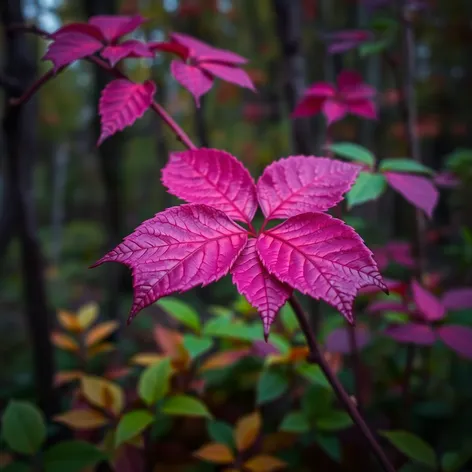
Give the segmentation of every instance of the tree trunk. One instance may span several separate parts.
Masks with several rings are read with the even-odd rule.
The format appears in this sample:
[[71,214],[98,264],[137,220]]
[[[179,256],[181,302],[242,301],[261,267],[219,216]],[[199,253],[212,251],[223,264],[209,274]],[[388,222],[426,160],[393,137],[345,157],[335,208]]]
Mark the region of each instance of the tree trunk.
[[[48,417],[55,413],[58,407],[53,386],[54,368],[53,348],[50,339],[50,326],[44,279],[43,262],[37,235],[36,216],[33,193],[33,171],[37,148],[37,100],[33,98],[22,106],[13,108],[8,106],[8,100],[19,95],[7,87],[5,97],[5,104],[3,127],[6,153],[5,158],[5,169],[6,187],[1,229],[3,250],[7,248],[9,241],[4,235],[18,235],[20,239],[24,293],[25,311],[31,339],[34,371],[38,403]],[[5,74],[19,84],[21,90],[25,90],[36,74],[36,53],[32,43],[23,33],[8,32],[8,27],[14,23],[23,23],[22,2],[18,0],[3,0],[0,4],[0,9],[5,32]]]

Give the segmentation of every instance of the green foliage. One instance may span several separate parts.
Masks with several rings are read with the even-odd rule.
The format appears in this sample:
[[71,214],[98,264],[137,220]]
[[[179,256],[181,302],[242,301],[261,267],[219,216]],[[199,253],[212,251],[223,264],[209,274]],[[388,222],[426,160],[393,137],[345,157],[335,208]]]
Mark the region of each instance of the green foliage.
[[263,371],[260,375],[256,392],[256,401],[258,405],[260,405],[275,400],[287,392],[289,385],[288,378],[280,369],[270,368]]
[[115,443],[116,447],[133,438],[145,430],[154,420],[154,416],[146,410],[136,410],[127,413],[121,418],[117,426],[115,437]]
[[231,448],[234,448],[234,443],[233,430],[232,426],[222,421],[208,421],[208,434],[210,439],[218,443],[224,444]]
[[302,411],[294,411],[289,413],[285,416],[279,429],[282,431],[300,434],[308,432],[310,429],[310,424],[304,412]]
[[375,200],[382,195],[386,188],[386,180],[384,176],[380,174],[375,174],[367,172],[360,172],[360,173],[355,183],[346,196],[349,208],[362,204],[369,201]]
[[328,149],[334,153],[346,159],[366,164],[370,167],[373,167],[375,164],[375,157],[369,150],[362,146],[354,143],[344,142],[340,142],[328,146]]
[[209,350],[213,345],[213,340],[209,337],[200,337],[190,334],[185,334],[183,340],[183,345],[189,354],[192,359],[196,358],[200,356]]
[[186,327],[196,332],[200,332],[201,326],[200,319],[198,314],[192,307],[180,300],[172,297],[166,297],[159,300],[156,304],[159,306],[170,315],[179,322]]
[[196,398],[185,395],[177,395],[166,399],[162,406],[161,411],[167,415],[176,416],[203,417],[212,418],[211,414],[203,402]]
[[45,472],[80,472],[87,467],[91,467],[102,461],[107,459],[106,455],[95,446],[87,442],[78,440],[71,440],[59,443],[49,448],[44,454]]
[[165,358],[146,368],[142,373],[139,380],[138,391],[140,397],[146,404],[150,406],[163,398],[168,393],[170,386],[170,380],[172,373],[171,359]]
[[46,427],[42,413],[33,405],[23,401],[11,400],[7,406],[2,419],[2,431],[3,437],[8,446],[14,451],[23,454],[31,455],[37,453],[46,437]]
[[388,171],[415,173],[433,174],[433,170],[419,162],[406,158],[394,158],[392,159],[385,159],[380,163],[379,170],[383,172]]

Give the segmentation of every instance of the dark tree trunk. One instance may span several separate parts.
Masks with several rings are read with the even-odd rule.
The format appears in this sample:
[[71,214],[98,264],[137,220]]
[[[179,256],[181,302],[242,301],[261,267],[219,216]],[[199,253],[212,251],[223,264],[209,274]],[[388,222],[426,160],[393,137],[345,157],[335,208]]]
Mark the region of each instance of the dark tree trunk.
[[[124,221],[123,216],[124,212],[122,195],[124,191],[124,187],[122,167],[124,138],[123,133],[118,133],[103,142],[97,150],[103,184],[105,189],[105,201],[103,213],[107,236],[107,246],[108,250],[120,243],[125,234]],[[126,284],[125,280],[129,280],[129,275],[125,268],[110,267],[101,270],[107,271],[104,277],[106,285],[105,315],[107,319],[117,319],[119,314],[120,289]],[[116,0],[85,0],[85,10],[88,17],[96,15],[111,15],[117,12]],[[94,106],[98,107],[99,98],[102,90],[110,80],[110,75],[96,66],[94,71],[95,83],[93,94],[93,100]],[[97,112],[93,128],[93,135],[96,143],[100,134],[100,118]]]
[[36,74],[36,53],[32,43],[23,33],[9,32],[8,27],[14,23],[23,23],[22,2],[18,0],[3,0],[0,4],[2,22],[5,29],[5,56],[4,65],[5,75],[19,85],[16,91],[10,87],[6,88],[3,124],[5,146],[4,173],[6,181],[0,233],[1,237],[2,251],[6,250],[12,236],[17,234],[20,240],[24,291],[25,312],[30,333],[37,395],[39,405],[48,417],[55,413],[58,407],[53,386],[54,368],[53,348],[50,339],[50,327],[48,306],[46,296],[42,257],[37,236],[36,216],[33,192],[33,170],[37,147],[37,128],[36,124],[38,111],[37,102],[34,98],[19,107],[8,107],[8,100],[20,94],[14,92],[24,91],[34,79]]

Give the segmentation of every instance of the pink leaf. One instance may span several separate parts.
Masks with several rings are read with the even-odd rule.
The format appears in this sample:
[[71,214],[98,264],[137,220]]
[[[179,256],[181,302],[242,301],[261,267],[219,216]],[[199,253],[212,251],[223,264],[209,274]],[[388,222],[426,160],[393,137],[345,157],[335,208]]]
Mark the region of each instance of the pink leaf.
[[363,81],[362,76],[358,72],[354,71],[344,70],[338,75],[337,79],[337,83],[339,90],[343,93],[347,92],[353,89],[362,85]]
[[60,68],[73,62],[93,54],[100,50],[104,45],[97,39],[86,34],[75,32],[65,32],[60,34],[56,34],[54,41],[50,44],[46,53],[42,59],[53,61],[55,73]]
[[472,359],[472,328],[470,327],[458,325],[446,325],[438,328],[437,332],[441,340],[451,349],[458,353],[459,355],[468,359]]
[[343,90],[343,94],[346,99],[351,102],[366,100],[370,100],[374,98],[376,94],[376,89],[370,85],[362,84],[358,84],[353,87],[349,87]]
[[282,281],[296,289],[317,299],[322,299],[336,308],[351,322],[353,322],[352,305],[359,288],[369,285],[375,285],[386,289],[371,253],[357,233],[343,222],[323,213],[307,213],[293,217],[276,227],[266,231],[258,237],[257,249],[263,263],[269,271]]
[[245,296],[251,305],[258,309],[264,326],[264,335],[266,340],[268,339],[270,328],[279,310],[285,303],[290,296],[292,292],[291,288],[277,280],[274,276],[270,275],[262,264],[256,250],[256,240],[251,238],[232,268],[233,282],[236,286],[239,292]]
[[348,113],[348,109],[346,105],[342,102],[337,99],[328,99],[323,103],[322,108],[324,114],[327,120],[327,124],[330,125],[335,122],[341,120]]
[[162,181],[172,194],[191,203],[203,203],[223,211],[231,218],[249,223],[252,219],[257,209],[256,187],[252,178],[248,171],[236,157],[224,151],[213,149],[200,148],[202,149],[171,153],[168,163],[162,171]]
[[360,351],[369,344],[371,337],[369,330],[366,326],[360,326],[353,328],[354,327],[348,328],[344,327],[335,329],[326,337],[325,346],[328,352],[333,352],[345,354],[351,354],[351,347],[350,336],[348,330],[351,329],[355,329],[355,336],[357,347]]
[[394,241],[387,243],[386,248],[389,254],[390,259],[396,263],[405,267],[410,268],[414,268],[415,264],[411,251],[411,244],[407,242],[397,241]]
[[105,262],[119,262],[131,268],[133,273],[134,298],[129,321],[141,310],[161,298],[177,291],[182,292],[198,285],[207,285],[227,274],[238,256],[246,245],[247,239],[247,232],[227,217],[223,212],[204,205],[183,205],[170,208],[143,223],[119,245],[96,263],[94,267]]
[[209,91],[213,84],[213,78],[197,67],[190,65],[178,60],[173,60],[171,63],[171,72],[175,79],[194,96],[197,107],[199,106],[200,101],[200,97]]
[[401,313],[408,313],[408,309],[403,302],[394,300],[388,301],[390,300],[377,300],[369,304],[367,308],[367,312],[370,313],[386,312],[389,311]]
[[298,103],[291,115],[292,118],[297,118],[308,117],[320,113],[325,99],[320,97],[312,96],[307,95]]
[[116,45],[108,46],[101,52],[101,56],[109,61],[111,66],[114,67],[118,62],[124,58],[129,57],[140,58],[142,57],[151,58],[155,55],[147,48],[146,44],[136,40],[129,40]]
[[[402,289],[404,285],[404,282],[386,278],[383,279],[383,280],[385,284],[389,291],[398,291]],[[381,289],[379,287],[375,286],[365,286],[359,290],[359,293],[365,294],[366,295],[378,293]],[[376,259],[374,256],[374,260]]]
[[187,60],[189,56],[189,52],[188,48],[178,43],[173,41],[169,42],[151,42],[147,43],[148,48],[152,51],[156,51],[169,52],[178,55],[183,61]]
[[241,65],[249,62],[245,58],[233,52],[216,48],[204,42],[185,34],[179,33],[171,33],[171,39],[184,46],[190,50],[190,56],[194,57],[200,60],[208,60],[237,65]]
[[458,288],[449,290],[443,294],[442,303],[447,310],[461,310],[468,309],[472,308],[472,288]]
[[421,209],[431,218],[439,197],[438,191],[434,186],[430,179],[421,176],[411,175],[405,173],[385,172],[384,174],[389,184],[408,201],[417,208]]
[[205,62],[198,65],[201,69],[211,75],[219,78],[228,82],[238,85],[238,86],[247,88],[253,91],[255,91],[254,85],[248,74],[243,70],[237,67],[223,64],[219,64],[207,62]]
[[131,125],[146,112],[151,105],[156,88],[155,84],[151,81],[147,81],[142,84],[133,83],[125,79],[116,79],[111,82],[103,89],[99,103],[99,113],[101,117],[101,122],[102,128],[100,137],[98,141],[98,146],[107,138]]
[[145,22],[145,19],[139,15],[136,15],[132,17],[128,16],[110,15],[111,16],[103,15],[99,15],[90,18],[89,24],[95,26],[100,29],[105,39],[109,42],[113,42],[121,37],[134,31]]
[[409,324],[393,325],[388,327],[384,333],[395,340],[400,343],[423,345],[431,345],[435,343],[436,339],[435,333],[434,333],[432,328],[428,325],[413,323],[407,323]]
[[85,23],[70,23],[60,28],[51,34],[50,38],[54,40],[63,35],[71,33],[84,35],[89,36],[103,43],[105,39],[100,29],[95,26]]
[[412,284],[413,299],[418,309],[425,320],[430,322],[437,321],[443,318],[445,314],[445,309],[440,300],[428,291],[421,286],[418,282],[414,280]]
[[278,160],[267,167],[257,183],[258,200],[262,210],[267,219],[286,218],[308,212],[324,211],[336,205],[355,182],[360,169],[359,166],[333,159],[309,156],[292,156],[287,158]]
[[460,186],[460,179],[458,179],[454,174],[444,171],[446,172],[441,172],[435,175],[434,179],[434,183],[439,187],[446,188],[456,188],[459,184]]
[[313,97],[332,98],[336,95],[336,89],[332,84],[324,82],[316,82],[306,90],[304,95]]
[[359,116],[363,118],[370,119],[372,120],[377,119],[377,110],[374,103],[369,100],[357,100],[353,101],[348,101],[347,106],[348,113]]

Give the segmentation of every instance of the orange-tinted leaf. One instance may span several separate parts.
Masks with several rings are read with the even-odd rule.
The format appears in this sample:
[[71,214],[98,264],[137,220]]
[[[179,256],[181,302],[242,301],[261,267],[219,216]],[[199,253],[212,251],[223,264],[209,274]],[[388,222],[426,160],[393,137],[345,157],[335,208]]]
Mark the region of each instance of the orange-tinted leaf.
[[244,464],[244,468],[252,472],[270,472],[280,470],[286,467],[287,465],[286,463],[275,457],[267,455],[260,455],[250,459]]
[[193,454],[199,459],[218,464],[229,464],[234,461],[234,456],[232,452],[227,445],[216,443],[210,443],[205,445]]
[[100,377],[90,376],[84,376],[81,379],[81,391],[83,395],[91,404],[111,411],[117,415],[121,412],[124,406],[124,392],[118,385]]
[[94,302],[92,302],[82,306],[78,311],[77,316],[79,324],[83,330],[87,329],[94,323],[98,316],[99,306]]
[[3,467],[7,466],[9,463],[13,462],[13,458],[10,454],[2,452],[0,452],[0,466]]
[[273,453],[277,453],[278,451],[292,447],[297,438],[294,434],[283,432],[277,432],[264,436],[262,443],[262,451],[268,454]]
[[98,355],[103,353],[110,352],[116,349],[115,345],[111,343],[100,343],[102,344],[95,345],[88,349],[87,353],[88,357],[92,358]]
[[154,338],[157,345],[162,350],[165,355],[172,357],[176,357],[179,355],[179,351],[178,347],[183,344],[183,336],[179,332],[172,330],[166,328],[160,325],[156,325],[154,329]]
[[261,428],[261,417],[259,412],[255,412],[242,418],[236,423],[234,435],[235,435],[235,440],[238,451],[243,451],[250,447],[256,440]]
[[306,359],[309,352],[308,347],[304,346],[299,346],[292,348],[289,355],[289,360],[294,363],[301,361]]
[[68,351],[75,352],[79,352],[79,345],[74,339],[67,335],[62,333],[57,332],[53,332],[51,336],[52,343],[57,347]]
[[54,383],[56,387],[58,387],[67,383],[80,379],[80,377],[84,374],[80,371],[62,371],[64,372],[59,372],[55,374]]
[[59,323],[61,324],[63,328],[67,330],[72,332],[77,333],[81,331],[81,327],[75,314],[65,311],[59,311],[57,315]]
[[148,366],[160,361],[161,360],[166,356],[157,354],[150,353],[139,353],[132,357],[130,362],[141,366]]
[[222,471],[224,472],[240,472],[240,469],[232,468],[227,468]]
[[117,321],[107,321],[96,326],[91,330],[87,334],[85,340],[86,346],[90,347],[91,346],[107,338],[113,332],[118,329],[119,325]]
[[246,349],[231,351],[220,352],[212,356],[205,361],[199,370],[203,371],[213,369],[223,368],[232,365],[242,358],[249,354],[249,349],[244,348]]
[[109,421],[103,414],[97,411],[89,409],[79,409],[75,410],[71,410],[53,418],[57,422],[64,424],[72,429],[81,430],[97,429],[106,425]]
[[126,367],[111,367],[106,371],[104,375],[108,380],[112,380],[124,377],[128,375],[130,371],[130,369]]

